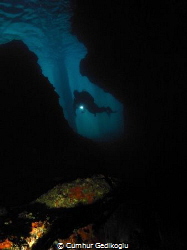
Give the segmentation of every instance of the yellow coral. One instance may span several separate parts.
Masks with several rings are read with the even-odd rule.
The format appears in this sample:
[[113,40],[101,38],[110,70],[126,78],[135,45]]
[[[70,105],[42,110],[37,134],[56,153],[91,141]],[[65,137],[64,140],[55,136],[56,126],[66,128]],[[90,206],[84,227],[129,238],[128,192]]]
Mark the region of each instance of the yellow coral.
[[49,225],[50,224],[46,222],[48,221],[41,222],[43,221],[38,221],[40,222],[32,222],[31,226],[32,228],[31,232],[30,233],[30,237],[27,237],[26,240],[27,244],[28,242],[29,247],[31,247],[35,242],[36,244],[37,239],[41,238],[43,236]]

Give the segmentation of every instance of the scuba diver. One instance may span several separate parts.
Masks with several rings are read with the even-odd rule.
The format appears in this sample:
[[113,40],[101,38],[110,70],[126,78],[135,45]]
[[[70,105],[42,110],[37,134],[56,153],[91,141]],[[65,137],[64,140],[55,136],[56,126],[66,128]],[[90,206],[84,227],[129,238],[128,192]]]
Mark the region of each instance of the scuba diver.
[[74,93],[74,99],[73,106],[75,117],[76,115],[76,109],[78,108],[82,110],[82,113],[86,112],[85,111],[86,108],[88,111],[96,116],[97,113],[102,113],[106,112],[109,116],[112,113],[116,113],[116,111],[114,111],[109,107],[99,107],[95,102],[93,97],[86,91],[78,92],[80,91],[75,90]]

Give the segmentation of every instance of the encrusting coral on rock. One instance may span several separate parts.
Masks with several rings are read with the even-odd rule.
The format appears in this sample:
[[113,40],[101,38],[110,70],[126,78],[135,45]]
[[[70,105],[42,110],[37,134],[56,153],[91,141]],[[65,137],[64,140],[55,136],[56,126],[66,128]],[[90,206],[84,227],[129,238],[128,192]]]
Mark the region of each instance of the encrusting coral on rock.
[[[53,249],[53,245],[59,243],[64,243],[68,242],[75,243],[81,242],[86,243],[94,243],[97,237],[94,235],[93,224],[96,217],[99,220],[102,216],[103,211],[100,204],[110,192],[111,188],[103,175],[98,175],[91,178],[79,179],[69,183],[59,184],[28,205],[23,208],[17,208],[17,210],[12,209],[6,216],[2,217],[2,221],[0,224],[0,249],[14,250]],[[49,241],[48,246],[40,246],[44,244]],[[103,203],[102,208],[106,209]],[[115,180],[111,180],[115,185]],[[42,240],[44,237],[44,243]]]
[[75,180],[74,182],[61,184],[56,186],[45,194],[40,197],[36,200],[36,202],[44,204],[48,207],[51,208],[71,208],[81,204],[85,205],[87,204],[91,204],[96,201],[103,198],[110,190],[110,187],[108,183],[107,183],[102,175],[101,175],[96,177],[96,176],[92,178],[80,179]]

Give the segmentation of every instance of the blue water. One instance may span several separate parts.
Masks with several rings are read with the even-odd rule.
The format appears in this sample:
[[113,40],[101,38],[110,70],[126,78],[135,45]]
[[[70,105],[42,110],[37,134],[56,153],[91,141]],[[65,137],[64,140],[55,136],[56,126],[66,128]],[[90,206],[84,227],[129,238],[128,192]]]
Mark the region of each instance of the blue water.
[[[78,41],[76,37],[71,34],[70,30],[70,18],[72,14],[68,1],[37,1],[33,0],[5,1],[0,0],[0,44],[6,43],[15,39],[23,41],[39,58],[38,62],[42,69],[43,74],[48,78],[55,88],[60,97],[59,102],[63,108],[65,117],[74,131],[88,138],[99,141],[111,141],[120,138],[124,132],[124,128],[123,105],[109,93],[107,93],[96,85],[90,82],[88,78],[80,74],[79,66],[80,60],[84,58],[87,52],[85,46]],[[101,113],[95,116],[86,110],[84,113],[77,109],[77,116],[74,116],[73,109],[73,93],[74,89],[80,91],[85,90],[89,92],[94,98],[98,106],[110,107],[117,112],[109,116],[105,113]]]

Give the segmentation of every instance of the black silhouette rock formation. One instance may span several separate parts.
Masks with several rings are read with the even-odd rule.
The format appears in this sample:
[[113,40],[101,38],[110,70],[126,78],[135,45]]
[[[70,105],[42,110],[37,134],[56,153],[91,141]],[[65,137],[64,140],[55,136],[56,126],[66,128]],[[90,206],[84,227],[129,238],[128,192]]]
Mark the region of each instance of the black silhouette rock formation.
[[[47,78],[43,76],[40,67],[37,63],[37,58],[35,54],[28,50],[27,46],[21,41],[14,41],[0,46],[0,94],[1,126],[0,132],[1,164],[0,174],[1,178],[0,187],[1,193],[0,202],[8,201],[12,203],[31,201],[32,196],[36,197],[47,190],[42,190],[42,187],[49,185],[46,183],[54,178],[57,182],[61,179],[72,179],[83,174],[93,174],[96,165],[94,162],[95,146],[89,141],[75,134],[69,126],[63,115],[63,111],[59,103],[59,98],[53,87],[50,83]],[[92,170],[88,168],[88,163],[92,157],[93,166]],[[50,187],[54,185],[54,183],[50,183]]]
[[19,177],[22,181],[29,176],[31,179],[35,176],[41,177],[42,173],[47,172],[52,173],[57,168],[60,152],[62,153],[69,139],[71,132],[67,123],[63,116],[63,111],[58,102],[58,95],[46,77],[43,76],[40,68],[37,62],[37,58],[35,54],[28,50],[27,46],[22,41],[14,41],[0,46],[0,65],[1,71],[0,75],[1,79],[0,87],[1,131],[1,184],[5,190],[9,186],[14,189],[11,184]]
[[[73,0],[74,14],[72,18],[72,31],[85,45],[88,51],[87,55],[80,63],[81,74],[86,76],[94,83],[107,90],[124,103],[126,127],[126,136],[123,147],[115,149],[120,153],[118,159],[121,159],[117,165],[115,161],[116,170],[122,174],[135,188],[144,186],[148,187],[146,193],[150,192],[149,199],[154,200],[155,206],[159,207],[164,223],[169,225],[169,220],[172,224],[171,228],[177,228],[182,232],[182,223],[185,213],[184,209],[178,213],[178,209],[183,207],[185,184],[186,154],[185,150],[186,124],[186,77],[186,36],[184,31],[186,27],[185,17],[186,13],[186,1],[157,1],[150,5],[149,1],[110,1],[106,4],[91,0],[85,1]],[[152,188],[156,191],[157,195],[155,196]],[[115,162],[110,159],[108,164]]]
[[[132,179],[139,176],[145,171],[144,177],[154,185],[163,182],[165,178],[170,179],[172,184],[174,179],[175,173],[180,180],[184,169],[185,152],[183,145],[184,136],[186,136],[185,125],[186,101],[185,92],[186,72],[185,65],[186,61],[184,54],[186,51],[186,38],[183,31],[186,29],[185,14],[185,0],[179,3],[166,1],[166,3],[156,2],[151,6],[147,0],[140,4],[136,1],[108,1],[103,9],[100,3],[90,0],[86,1],[73,0],[74,14],[71,19],[72,23],[72,33],[76,35],[79,40],[83,42],[88,50],[86,57],[81,61],[80,68],[82,74],[87,76],[91,81],[109,91],[120,100],[124,103],[125,117],[126,124],[125,133],[126,137],[124,139],[126,146],[124,153],[128,151],[132,153],[131,175]],[[141,165],[139,169],[132,168],[132,165],[136,166]],[[127,166],[127,157],[124,161],[124,166]],[[179,172],[177,166],[181,166]]]

